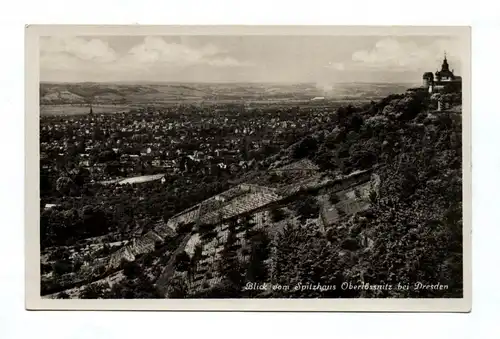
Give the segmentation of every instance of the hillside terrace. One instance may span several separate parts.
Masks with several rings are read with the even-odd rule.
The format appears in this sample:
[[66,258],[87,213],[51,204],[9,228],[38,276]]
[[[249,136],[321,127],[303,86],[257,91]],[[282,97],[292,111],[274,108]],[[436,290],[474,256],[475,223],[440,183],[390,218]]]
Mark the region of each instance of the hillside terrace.
[[[110,272],[119,268],[123,261],[135,261],[138,256],[155,251],[156,242],[163,242],[167,236],[175,236],[177,228],[181,223],[216,224],[216,237],[212,240],[207,242],[200,239],[198,233],[186,235],[176,252],[180,253],[183,249],[192,254],[197,243],[202,243],[203,258],[200,262],[200,270],[195,277],[197,289],[203,285],[212,287],[220,277],[212,276],[205,277],[204,275],[214,263],[218,262],[227,234],[228,220],[235,217],[243,217],[243,215],[250,215],[256,228],[261,228],[269,222],[269,206],[274,203],[279,203],[284,199],[304,189],[320,189],[328,186],[339,191],[338,196],[348,200],[333,206],[324,204],[326,197],[319,201],[323,201],[320,216],[319,225],[325,227],[338,219],[337,209],[341,208],[347,215],[365,209],[367,203],[363,201],[359,202],[354,195],[354,190],[365,186],[363,196],[366,197],[367,182],[372,178],[371,171],[359,171],[335,180],[309,180],[305,183],[290,185],[295,187],[286,191],[286,196],[280,195],[273,189],[253,185],[243,184],[233,188],[192,207],[173,217],[166,223],[160,221],[150,231],[136,239],[132,239],[110,255],[82,268],[79,276],[104,278],[99,267],[103,266]],[[238,254],[239,260],[246,260],[245,250],[247,243],[242,232],[237,230],[237,241],[236,246],[240,248]],[[161,275],[157,284],[161,286],[168,282],[170,275],[174,273],[172,259],[168,266]],[[80,278],[70,285],[78,285],[84,282]],[[329,213],[324,209],[336,210]],[[170,258],[176,257],[174,252]]]
[[301,191],[316,190],[326,187],[331,187],[335,190],[340,191],[360,182],[370,180],[371,170],[366,170],[352,173],[334,180],[315,176],[302,182],[289,185],[277,190],[256,185],[242,184],[208,199],[174,216],[164,225],[157,224],[151,232],[129,244],[113,254],[109,266],[113,267],[118,266],[122,259],[131,260],[138,254],[145,253],[154,248],[155,241],[164,239],[166,235],[172,235],[180,224],[190,224],[198,221],[203,224],[213,224],[253,211],[291,196]]
[[293,162],[290,164],[277,168],[270,167],[269,171],[272,172],[277,172],[298,171],[310,171],[315,172],[319,171],[319,167],[310,160],[308,159],[304,159],[297,161]]
[[163,242],[167,236],[173,237],[176,233],[175,230],[160,220],[153,228],[153,229],[140,237],[131,241],[117,251],[111,254],[109,260],[108,267],[112,268],[116,268],[120,266],[123,260],[130,261],[134,261],[138,255],[152,252],[155,248],[156,241]]
[[199,217],[201,223],[209,223],[218,222],[220,217],[227,219],[250,210],[260,207],[271,202],[280,199],[274,189],[250,184],[241,184],[237,186],[208,199],[172,217],[168,222],[169,226],[175,229],[181,224],[186,224],[195,223]]
[[[328,188],[339,191],[349,189],[354,190],[367,184],[372,178],[372,170],[366,170],[352,173],[333,180],[327,178],[322,180],[314,179],[294,186],[285,191],[288,195],[283,196],[276,193],[276,190],[258,186],[244,184],[239,186],[241,190],[250,189],[249,193],[239,195],[218,209],[203,215],[199,215],[200,207],[197,216],[192,220],[199,224],[215,224],[216,237],[207,242],[201,238],[189,235],[185,239],[183,248],[179,249],[179,253],[187,248],[189,252],[193,252],[195,244],[202,243],[202,259],[199,264],[201,268],[195,278],[195,289],[200,289],[208,288],[220,280],[209,268],[218,262],[227,234],[227,220],[232,218],[250,215],[256,224],[255,228],[263,227],[266,222],[262,219],[268,219],[267,210],[271,204],[277,203],[296,194],[305,190],[319,190],[323,188]],[[341,207],[349,214],[363,210],[370,204],[365,201],[359,201],[356,196]],[[166,292],[169,279],[174,272],[172,265],[166,269],[156,284]],[[235,246],[239,248],[238,254],[239,260],[246,260],[243,252],[245,245],[245,240],[242,233],[236,228],[237,240]],[[308,223],[312,222],[324,232],[325,223],[330,224],[331,220],[326,219],[324,214],[320,212],[319,219],[315,221],[307,220]],[[189,210],[188,215],[196,215],[196,210]],[[334,219],[338,220],[338,214]],[[348,191],[346,195],[352,193]]]

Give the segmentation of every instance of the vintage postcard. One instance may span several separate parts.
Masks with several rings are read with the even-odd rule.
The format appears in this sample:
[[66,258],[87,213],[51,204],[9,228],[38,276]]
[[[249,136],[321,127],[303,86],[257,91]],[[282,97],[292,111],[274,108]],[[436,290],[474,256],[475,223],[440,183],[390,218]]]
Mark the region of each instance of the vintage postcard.
[[471,242],[470,27],[222,26],[115,26],[27,25],[26,30],[26,305],[27,309],[126,310],[341,311],[403,311],[468,312],[471,308]]

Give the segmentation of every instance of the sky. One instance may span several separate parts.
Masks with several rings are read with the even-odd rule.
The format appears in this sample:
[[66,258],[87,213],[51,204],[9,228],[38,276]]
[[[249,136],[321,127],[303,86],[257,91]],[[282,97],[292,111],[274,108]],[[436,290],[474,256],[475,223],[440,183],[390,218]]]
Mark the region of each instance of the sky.
[[461,75],[460,52],[460,41],[456,37],[442,36],[94,36],[90,37],[80,36],[66,37],[53,36],[40,38],[40,80],[48,82],[99,82],[138,81],[167,82],[265,82],[288,83],[389,82],[421,82],[422,74],[427,71],[435,72],[441,65],[445,50],[451,67],[457,75]]

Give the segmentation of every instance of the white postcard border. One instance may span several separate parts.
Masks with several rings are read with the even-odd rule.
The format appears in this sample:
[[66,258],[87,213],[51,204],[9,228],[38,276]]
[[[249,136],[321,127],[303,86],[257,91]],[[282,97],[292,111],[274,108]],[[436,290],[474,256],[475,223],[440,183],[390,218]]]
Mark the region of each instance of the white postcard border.
[[[470,27],[434,26],[165,26],[117,25],[104,26],[98,25],[27,25],[25,31],[25,256],[25,305],[28,310],[152,310],[175,311],[308,311],[319,312],[331,311],[356,312],[470,312],[472,305],[472,280],[471,235],[472,229],[471,116],[471,68]],[[387,35],[446,35],[457,36],[462,40],[463,84],[463,131],[462,135],[463,159],[463,298],[448,299],[195,299],[123,300],[97,300],[43,299],[40,295],[39,194],[39,36],[56,36],[129,35],[354,35]]]

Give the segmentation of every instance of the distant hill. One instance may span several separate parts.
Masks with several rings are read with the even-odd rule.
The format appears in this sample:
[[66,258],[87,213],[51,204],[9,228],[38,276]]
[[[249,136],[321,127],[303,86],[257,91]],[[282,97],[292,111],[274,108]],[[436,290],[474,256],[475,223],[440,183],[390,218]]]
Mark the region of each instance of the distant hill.
[[75,84],[65,83],[54,84],[48,83],[40,83],[40,104],[68,104],[91,103],[99,103],[106,104],[119,102],[124,104],[130,95],[141,95],[159,93],[156,89],[150,86],[134,85],[96,84],[98,83],[73,83]]
[[71,92],[67,90],[61,90],[59,91],[50,91],[43,95],[40,99],[41,103],[48,104],[55,104],[63,102],[66,103],[85,103],[85,97]]
[[240,100],[251,101],[262,101],[273,100],[277,101],[296,100],[308,101],[316,97],[324,97],[328,99],[354,99],[361,98],[371,100],[379,99],[393,93],[403,93],[407,88],[411,87],[410,84],[375,84],[363,83],[325,84],[242,84],[178,83],[141,83],[135,84],[119,83],[40,83],[40,104],[45,105],[78,104],[86,103],[103,104],[140,104],[186,102],[219,102]]

